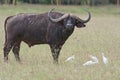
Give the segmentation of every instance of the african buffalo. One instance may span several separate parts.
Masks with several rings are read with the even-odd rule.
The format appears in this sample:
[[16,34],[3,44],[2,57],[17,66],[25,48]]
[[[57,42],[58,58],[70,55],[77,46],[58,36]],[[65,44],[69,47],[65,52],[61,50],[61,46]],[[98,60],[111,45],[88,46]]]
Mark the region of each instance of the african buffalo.
[[17,61],[21,61],[20,60],[19,54],[21,41],[23,41],[29,45],[29,47],[34,46],[32,45],[43,44],[49,44],[52,54],[54,62],[54,63],[58,63],[58,59],[60,51],[63,45],[70,35],[73,33],[75,26],[79,28],[84,27],[85,27],[85,23],[86,23],[91,19],[91,15],[90,12],[86,11],[88,12],[88,18],[85,20],[83,20],[76,16],[75,15],[65,14],[57,12],[53,12],[53,10],[52,8],[49,12],[41,14],[34,14],[22,13],[17,15],[11,16],[8,17],[5,21],[4,30],[5,28],[5,37],[4,52],[4,61],[7,62],[8,62],[8,55],[11,49],[12,49],[13,52]]

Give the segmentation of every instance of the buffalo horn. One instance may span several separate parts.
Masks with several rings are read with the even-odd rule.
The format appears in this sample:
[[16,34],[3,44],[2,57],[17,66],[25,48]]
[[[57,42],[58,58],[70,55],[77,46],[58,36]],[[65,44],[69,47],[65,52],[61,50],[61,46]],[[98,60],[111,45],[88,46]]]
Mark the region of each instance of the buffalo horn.
[[83,20],[76,16],[72,15],[72,17],[83,23],[87,23],[91,18],[91,16],[90,12],[86,10],[88,13],[88,18],[85,20]]
[[65,14],[62,16],[56,19],[53,19],[50,14],[54,9],[55,8],[51,9],[48,13],[48,16],[51,21],[54,22],[58,22],[69,16],[69,14]]

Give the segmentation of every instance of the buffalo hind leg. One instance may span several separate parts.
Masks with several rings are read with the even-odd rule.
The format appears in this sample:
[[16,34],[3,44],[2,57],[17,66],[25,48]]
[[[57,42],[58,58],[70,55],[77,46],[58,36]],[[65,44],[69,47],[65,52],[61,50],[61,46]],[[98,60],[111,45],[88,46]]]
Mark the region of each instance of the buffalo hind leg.
[[4,62],[8,62],[8,55],[13,45],[13,42],[12,41],[8,41],[4,43],[6,44],[5,45],[3,51],[4,49]]
[[15,43],[12,50],[15,56],[16,60],[16,61],[20,62],[19,52],[20,50],[20,45],[21,41],[19,41],[15,42]]
[[61,50],[61,47],[63,46],[59,45],[50,45],[51,50],[53,58],[55,64],[58,64],[58,60],[59,54]]

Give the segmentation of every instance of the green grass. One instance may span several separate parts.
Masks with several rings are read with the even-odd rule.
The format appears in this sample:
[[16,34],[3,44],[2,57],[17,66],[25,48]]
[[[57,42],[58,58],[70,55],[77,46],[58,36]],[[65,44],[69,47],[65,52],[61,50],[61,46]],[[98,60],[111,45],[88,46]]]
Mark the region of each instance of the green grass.
[[[52,58],[49,46],[47,45],[38,45],[30,48],[24,43],[22,43],[20,52],[20,56],[22,61],[22,64],[17,63],[12,52],[10,52],[9,57],[9,63],[7,64],[4,63],[3,56],[4,37],[4,26],[3,28],[5,18],[10,15],[14,15],[18,13],[40,13],[47,12],[47,11],[56,6],[38,5],[20,5],[13,7],[15,6],[2,5],[4,6],[0,6],[0,80],[120,80],[120,28],[120,11],[118,6],[118,8],[114,6],[95,7],[83,6],[58,6],[57,11],[66,12],[67,12],[78,15],[78,16],[85,17],[86,13],[82,10],[87,8],[92,14],[92,20],[88,23],[86,25],[87,27],[79,29],[77,27],[74,32],[67,41],[63,47],[61,53],[59,57],[59,65],[54,65],[52,62]],[[93,55],[97,56],[99,60],[99,64],[85,67],[81,65],[88,60],[89,60],[89,55]],[[108,57],[109,63],[108,65],[104,65],[102,62],[101,53],[104,52],[107,57]],[[65,59],[74,54],[76,59],[72,62],[65,62]]]

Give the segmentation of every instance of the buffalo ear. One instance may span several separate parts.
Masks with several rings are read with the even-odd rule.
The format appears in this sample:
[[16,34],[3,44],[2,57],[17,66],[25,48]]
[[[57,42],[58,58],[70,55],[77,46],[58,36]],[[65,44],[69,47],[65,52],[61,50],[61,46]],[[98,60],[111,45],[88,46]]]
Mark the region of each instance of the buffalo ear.
[[79,21],[76,21],[76,27],[78,28],[85,27],[87,26],[83,23]]

